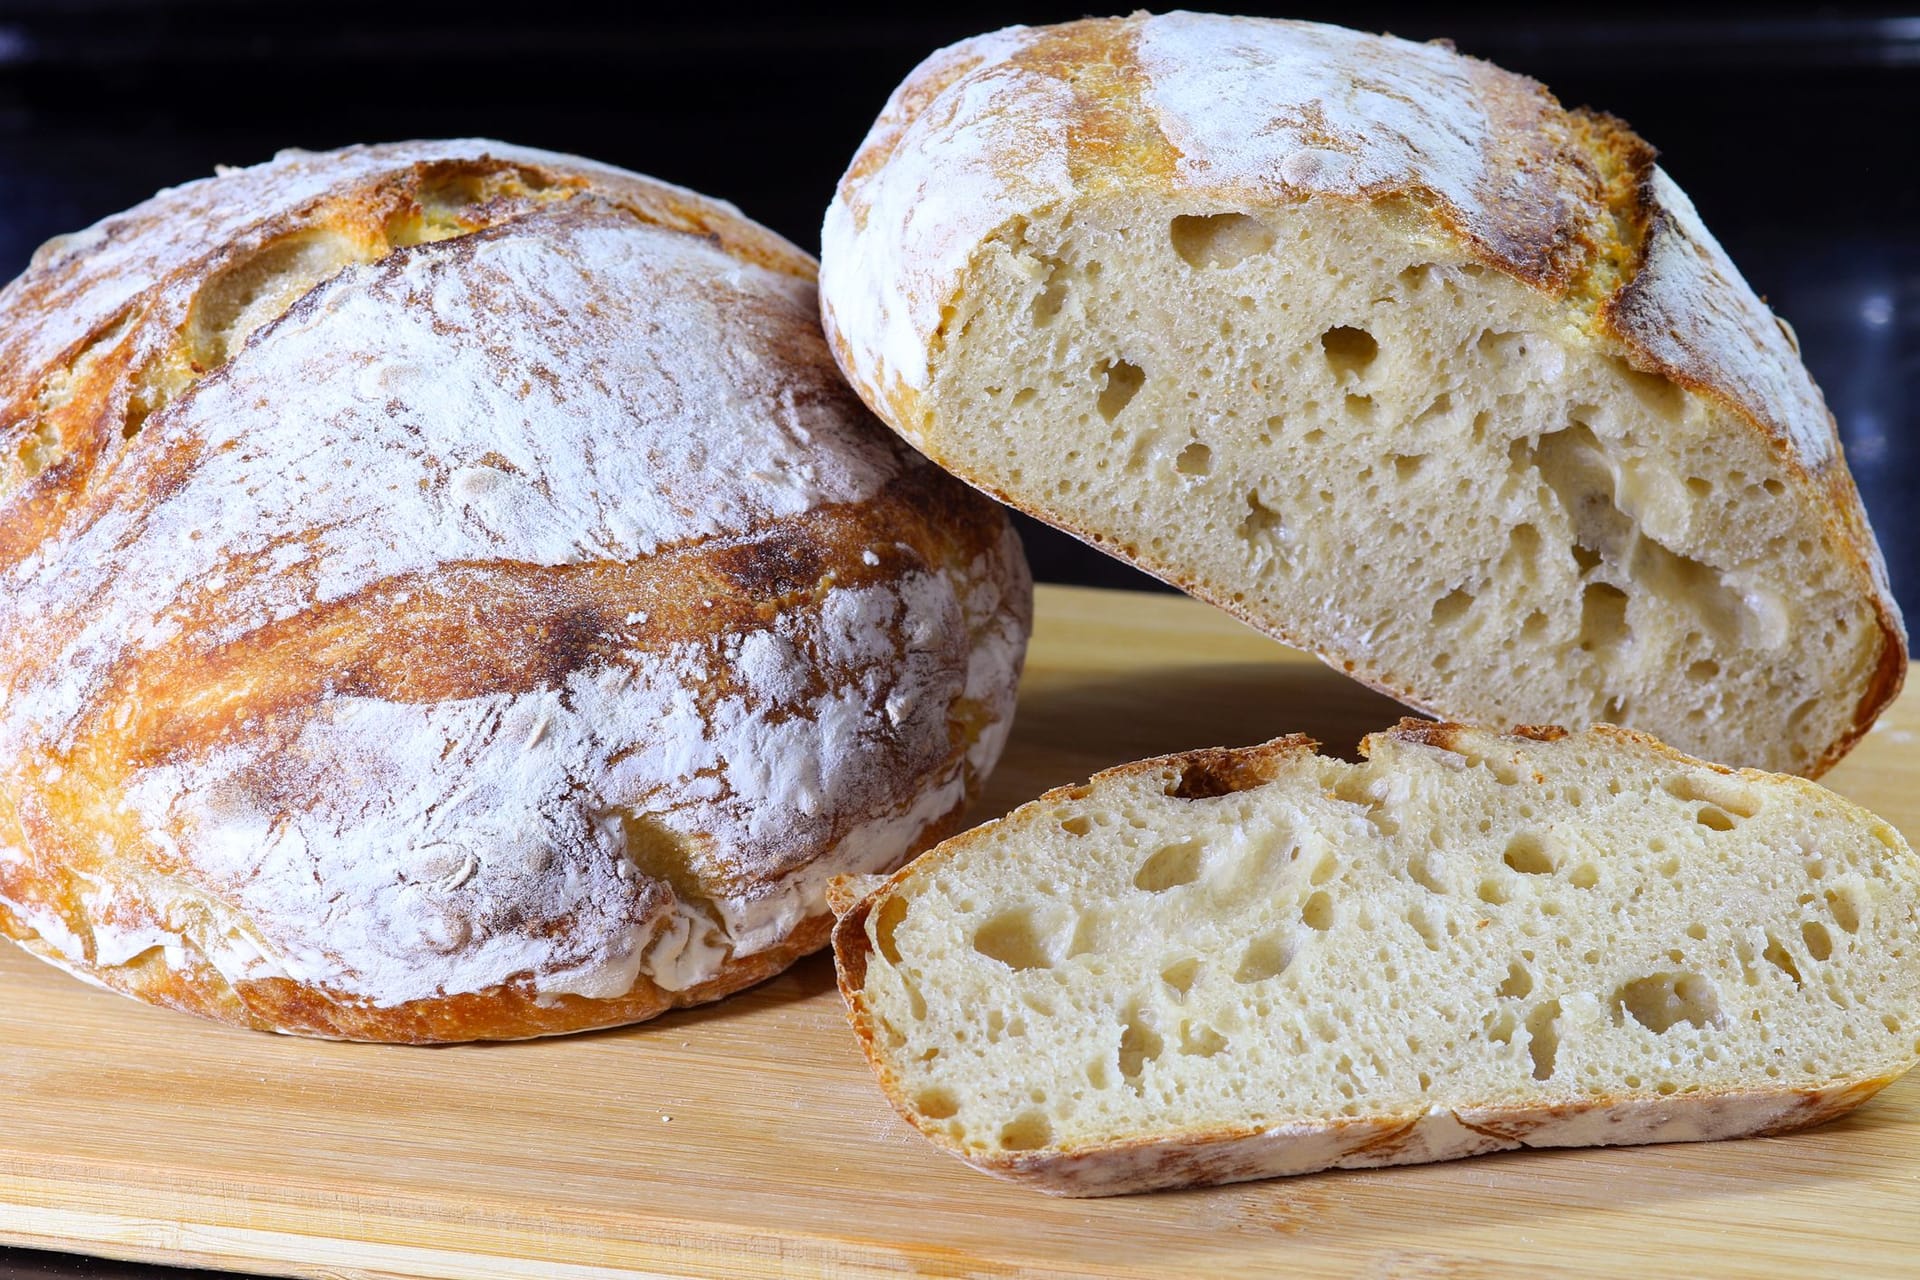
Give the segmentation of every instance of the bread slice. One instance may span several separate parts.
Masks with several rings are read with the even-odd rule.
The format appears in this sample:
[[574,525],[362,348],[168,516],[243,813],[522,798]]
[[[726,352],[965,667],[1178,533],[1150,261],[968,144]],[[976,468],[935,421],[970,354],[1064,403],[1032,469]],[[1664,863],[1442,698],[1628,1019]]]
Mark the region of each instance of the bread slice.
[[853,1024],[890,1101],[924,1135],[975,1167],[1059,1194],[1098,1195],[1351,1167],[1434,1161],[1514,1148],[1703,1140],[1793,1130],[1849,1111],[1920,1059],[1920,861],[1888,823],[1806,780],[1704,764],[1629,730],[1483,729],[1411,720],[1363,742],[1364,764],[1320,757],[1306,738],[1165,757],[1111,769],[946,842],[879,885],[841,918],[834,934],[840,981]]
[[1789,331],[1754,294],[1645,144],[1614,118],[1563,108],[1537,83],[1443,48],[1304,23],[1172,14],[997,32],[934,54],[896,92],[840,186],[823,228],[822,307],[841,364],[870,406],[931,458],[966,479],[1424,710],[1477,723],[1623,723],[1715,760],[1816,775],[1847,750],[1899,688],[1905,669],[1905,632],[1826,408]]

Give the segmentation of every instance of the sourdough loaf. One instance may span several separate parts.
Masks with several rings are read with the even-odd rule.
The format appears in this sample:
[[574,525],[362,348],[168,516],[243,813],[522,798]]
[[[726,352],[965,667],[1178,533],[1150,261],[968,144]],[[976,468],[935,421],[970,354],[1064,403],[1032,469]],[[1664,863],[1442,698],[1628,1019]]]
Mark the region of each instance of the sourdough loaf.
[[1117,767],[949,840],[872,890],[843,916],[834,934],[841,986],[854,1026],[892,1104],[923,1134],[976,1167],[1060,1194],[1095,1195],[1313,1171],[1431,1161],[1517,1148],[1700,1140],[1785,1131],[1845,1113],[1920,1060],[1920,861],[1890,825],[1805,779],[1706,765],[1629,730],[1488,732],[1410,719],[1363,743],[1364,764],[1321,758],[1298,736],[1243,750],[1202,751]]
[[822,308],[840,363],[870,405],[927,455],[972,483],[1164,578],[1414,706],[1472,722],[1624,723],[1716,760],[1817,774],[1844,753],[1897,691],[1905,671],[1905,632],[1825,406],[1787,329],[1755,296],[1645,144],[1615,118],[1562,108],[1538,83],[1440,47],[1309,24],[1178,13],[996,32],[935,53],[895,92],[840,185],[823,227]]
[[0,688],[0,932],[78,976],[157,1003],[272,1031],[392,1041],[519,1037],[634,1021],[756,982],[825,942],[830,875],[889,867],[951,830],[1003,744],[1030,616],[1026,566],[1003,514],[899,445],[840,382],[818,327],[811,258],[718,201],[586,161],[487,142],[434,142],[299,154],[183,187],[46,248],[0,298]]

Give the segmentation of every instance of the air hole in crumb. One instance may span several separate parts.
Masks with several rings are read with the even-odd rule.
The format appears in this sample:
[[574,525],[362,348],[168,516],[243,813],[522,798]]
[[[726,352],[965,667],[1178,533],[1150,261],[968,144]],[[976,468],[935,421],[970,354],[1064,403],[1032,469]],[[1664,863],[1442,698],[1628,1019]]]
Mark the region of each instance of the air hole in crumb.
[[1510,964],[1508,975],[1498,988],[1497,993],[1500,997],[1522,998],[1530,994],[1534,985],[1530,971],[1520,961],[1515,961]]
[[1533,610],[1523,622],[1520,631],[1522,638],[1529,641],[1536,641],[1542,637],[1546,630],[1548,620],[1546,615],[1538,610]]
[[1234,974],[1234,981],[1244,984],[1263,981],[1283,973],[1293,958],[1292,948],[1286,936],[1276,934],[1256,939],[1248,945]]
[[1508,842],[1503,857],[1505,864],[1517,872],[1525,874],[1552,874],[1557,865],[1542,836],[1534,832],[1522,832],[1513,836]]
[[1764,959],[1789,977],[1797,988],[1805,985],[1802,976],[1793,958],[1776,937],[1769,933],[1767,937],[1768,944],[1762,954]]
[[1717,805],[1703,805],[1696,811],[1695,820],[1701,826],[1717,832],[1724,832],[1733,830],[1737,823],[1733,817]]
[[1624,1013],[1646,1028],[1658,1034],[1683,1021],[1697,1028],[1720,1024],[1722,1020],[1715,987],[1709,979],[1697,974],[1681,972],[1661,972],[1629,982],[1616,989],[1613,998],[1616,1023]]
[[1456,588],[1434,602],[1431,612],[1431,621],[1436,625],[1450,625],[1462,618],[1474,602],[1475,596],[1463,588]]
[[1093,825],[1092,820],[1089,816],[1082,814],[1063,820],[1060,825],[1063,831],[1076,836],[1085,836],[1090,834]]
[[1811,958],[1817,962],[1824,962],[1831,956],[1833,947],[1832,935],[1824,925],[1816,921],[1809,921],[1802,924],[1802,935],[1803,941]]
[[1706,926],[1695,922],[1687,928],[1686,932],[1688,937],[1696,941],[1705,940],[1708,934]]
[[1844,884],[1834,889],[1825,891],[1824,897],[1830,912],[1839,926],[1849,934],[1858,933],[1861,921],[1860,903],[1853,885]]
[[1556,1024],[1561,1011],[1560,1001],[1554,1000],[1536,1007],[1526,1019],[1526,1028],[1529,1034],[1529,1055],[1533,1064],[1532,1075],[1537,1081],[1551,1078],[1555,1069],[1559,1039]]
[[1164,846],[1151,856],[1136,872],[1132,882],[1137,888],[1151,892],[1160,892],[1191,883],[1199,876],[1205,850],[1199,841],[1189,840]]
[[1590,889],[1596,886],[1600,877],[1596,866],[1590,863],[1583,863],[1572,872],[1569,877],[1569,883],[1574,887],[1580,889]]
[[958,1113],[958,1100],[948,1088],[936,1086],[919,1091],[914,1098],[915,1109],[922,1115],[931,1119],[947,1119]]
[[902,962],[895,935],[898,928],[907,915],[908,905],[904,897],[892,896],[883,903],[874,922],[873,931],[875,944],[887,962],[897,966]]
[[1136,1092],[1141,1088],[1140,1082],[1145,1063],[1158,1058],[1164,1050],[1164,1041],[1136,1007],[1128,1012],[1120,1043],[1118,1065],[1123,1077]]
[[1175,469],[1182,474],[1192,476],[1205,476],[1211,473],[1212,465],[1211,449],[1203,443],[1196,441],[1189,444],[1176,458]]
[[1211,215],[1181,215],[1172,219],[1169,231],[1172,247],[1181,259],[1194,268],[1231,267],[1251,256],[1267,252],[1275,242],[1274,232],[1258,219],[1241,212],[1225,212]]
[[1067,297],[1066,264],[1058,259],[1039,259],[1048,269],[1047,278],[1040,293],[1036,296],[1032,305],[1032,319],[1036,327],[1044,327],[1052,323],[1063,308]]
[[975,950],[1016,970],[1051,967],[1053,959],[1030,910],[1022,908],[1002,913],[985,923],[974,933],[973,944]]
[[1189,992],[1197,978],[1201,965],[1200,958],[1194,957],[1179,961],[1163,969],[1161,975],[1162,980],[1175,991],[1183,996]]
[[1626,618],[1628,598],[1624,592],[1608,583],[1592,582],[1583,587],[1579,647],[1584,651],[1611,651],[1627,640],[1629,630]]
[[1099,371],[1103,378],[1102,389],[1097,400],[1096,407],[1102,418],[1110,422],[1125,409],[1144,384],[1145,374],[1140,367],[1124,360],[1103,363]]
[[1766,493],[1773,496],[1780,496],[1784,491],[1784,484],[1776,478],[1769,478],[1764,481],[1762,486]]
[[1334,917],[1333,901],[1325,891],[1315,893],[1308,898],[1302,909],[1302,921],[1312,929],[1324,932],[1331,928]]
[[1036,1150],[1045,1147],[1051,1142],[1053,1134],[1051,1122],[1044,1113],[1030,1111],[1023,1113],[1003,1126],[999,1136],[1000,1146],[1003,1150],[1016,1151]]
[[1491,876],[1481,880],[1477,889],[1477,895],[1481,901],[1495,905],[1508,903],[1510,895],[1507,886],[1501,881]]
[[1396,477],[1401,482],[1410,481],[1417,475],[1425,461],[1425,455],[1395,455],[1393,461]]
[[1180,1053],[1188,1056],[1213,1057],[1227,1047],[1228,1039],[1210,1027],[1182,1022]]
[[1236,528],[1236,535],[1247,541],[1271,539],[1280,528],[1282,523],[1279,513],[1262,502],[1256,491],[1249,490],[1246,499],[1249,512]]
[[1321,342],[1328,364],[1336,374],[1359,373],[1371,364],[1378,355],[1378,344],[1375,338],[1364,329],[1348,326],[1337,326],[1323,333]]
[[1370,396],[1350,394],[1345,397],[1344,407],[1346,412],[1352,416],[1362,418],[1371,418],[1374,408],[1374,402]]

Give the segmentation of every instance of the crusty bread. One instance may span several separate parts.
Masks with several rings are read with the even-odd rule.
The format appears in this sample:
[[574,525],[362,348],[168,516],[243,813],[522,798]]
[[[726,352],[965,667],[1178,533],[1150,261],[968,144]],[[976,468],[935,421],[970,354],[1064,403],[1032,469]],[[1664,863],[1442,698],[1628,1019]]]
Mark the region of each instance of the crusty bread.
[[818,328],[811,259],[723,203],[582,160],[488,143],[448,141],[295,155],[178,189],[47,248],[0,298],[0,688],[0,931],[82,977],[155,1002],[272,1031],[396,1041],[521,1037],[633,1021],[763,979],[826,941],[828,877],[889,867],[950,831],[1003,745],[1031,610],[1026,565],[1002,512],[910,453],[844,389]]
[[1474,723],[1625,723],[1712,759],[1815,775],[1841,756],[1897,691],[1905,672],[1905,632],[1822,398],[1800,362],[1793,336],[1754,295],[1644,143],[1611,117],[1564,109],[1537,83],[1443,48],[1308,24],[1181,14],[1003,31],[935,53],[895,93],[840,186],[823,228],[822,307],[839,360],[868,403],[921,450],[958,475],[1416,706]]
[[1115,768],[947,841],[871,891],[843,916],[834,934],[842,990],[858,1035],[893,1105],[929,1138],[978,1168],[1061,1194],[1097,1195],[1346,1167],[1415,1163],[1515,1148],[1697,1140],[1779,1132],[1825,1120],[1857,1105],[1920,1059],[1920,862],[1889,824],[1805,779],[1705,765],[1632,731],[1482,730],[1410,720],[1366,740],[1362,765],[1319,757],[1305,738],[1167,757]]

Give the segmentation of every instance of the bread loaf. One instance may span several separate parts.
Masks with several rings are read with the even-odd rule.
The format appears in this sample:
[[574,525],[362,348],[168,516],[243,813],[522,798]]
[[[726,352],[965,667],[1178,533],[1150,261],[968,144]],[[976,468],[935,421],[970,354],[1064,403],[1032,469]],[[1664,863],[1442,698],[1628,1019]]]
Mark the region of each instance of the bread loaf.
[[948,470],[1418,707],[1473,723],[1625,723],[1712,759],[1816,775],[1842,755],[1898,690],[1906,669],[1904,628],[1821,395],[1800,363],[1793,334],[1755,296],[1646,145],[1615,118],[1562,108],[1539,84],[1450,50],[1318,25],[1179,13],[996,32],[933,54],[894,94],[841,183],[823,227],[822,301],[829,335],[854,386],[893,427]]
[[998,509],[916,458],[868,416],[837,376],[818,328],[811,259],[721,202],[590,162],[486,142],[444,142],[297,154],[183,187],[46,248],[0,298],[0,688],[0,931],[78,976],[157,1003],[276,1032],[410,1042],[529,1036],[634,1021],[761,980],[826,941],[825,882],[834,873],[887,868],[949,831],[1002,748],[1029,621],[1029,583],[1018,544]]
[[1516,1148],[1701,1140],[1789,1130],[1845,1113],[1920,1060],[1920,862],[1892,826],[1804,779],[1705,765],[1632,731],[1482,730],[1410,720],[1365,741],[1361,765],[1319,757],[1305,738],[1141,761],[1049,793],[1002,819],[952,838],[866,894],[835,928],[836,960],[852,1022],[891,1102],[925,1136],[976,1167],[1059,1194],[1097,1195],[1312,1171],[1432,1161]]

